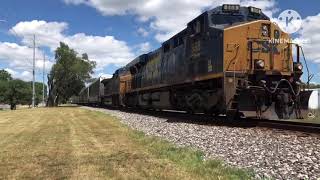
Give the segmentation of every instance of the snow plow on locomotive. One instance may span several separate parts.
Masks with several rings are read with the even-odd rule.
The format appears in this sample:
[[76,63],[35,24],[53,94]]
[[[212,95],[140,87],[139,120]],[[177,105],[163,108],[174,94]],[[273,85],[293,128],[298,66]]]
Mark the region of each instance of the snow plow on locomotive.
[[[300,60],[300,54],[301,46],[291,43],[289,35],[283,31],[264,14],[260,9],[253,7],[241,7],[237,5],[224,5],[203,13],[189,23],[186,28],[162,44],[161,48],[147,54],[143,54],[115,72],[112,78],[101,81],[104,87],[103,95],[97,103],[107,105],[151,109],[160,109],[181,110],[193,113],[203,113],[216,115],[226,114],[231,120],[241,116],[269,119],[301,119],[306,116],[308,108],[308,102],[311,92],[304,90],[305,86],[300,79],[303,72],[303,65]],[[295,49],[297,58],[292,57]]]

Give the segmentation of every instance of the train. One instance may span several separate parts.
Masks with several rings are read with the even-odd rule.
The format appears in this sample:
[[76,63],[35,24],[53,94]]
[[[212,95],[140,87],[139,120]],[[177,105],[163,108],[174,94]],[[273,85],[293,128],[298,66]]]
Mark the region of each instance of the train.
[[121,107],[126,108],[137,108],[155,110],[173,110],[184,111],[188,113],[202,113],[212,115],[226,115],[227,119],[234,120],[241,117],[250,117],[262,119],[302,119],[307,117],[309,99],[312,91],[306,90],[307,84],[302,82],[301,78],[305,64],[300,56],[302,47],[289,41],[291,36],[285,32],[258,8],[241,6],[236,4],[225,4],[204,12],[188,23],[187,27],[166,41],[162,43],[161,47],[153,51],[139,56],[123,67],[116,70],[111,78],[103,79],[99,78],[89,86],[80,91],[79,95],[72,97],[72,102],[77,104]]

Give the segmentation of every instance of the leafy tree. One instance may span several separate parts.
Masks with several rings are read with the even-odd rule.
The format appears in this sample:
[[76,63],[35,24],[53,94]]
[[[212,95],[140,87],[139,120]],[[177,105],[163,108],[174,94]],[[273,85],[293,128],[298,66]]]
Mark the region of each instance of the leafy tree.
[[6,89],[5,95],[5,99],[8,104],[10,104],[10,106],[12,110],[16,109],[16,105],[19,104],[29,104],[30,102],[31,96],[30,92],[32,92],[30,84],[18,79],[16,79],[8,82],[7,91]]
[[[18,104],[25,105],[31,105],[32,103],[32,82],[27,82],[17,79],[12,79],[10,73],[7,72],[1,69],[0,74],[0,103],[4,103],[9,104],[12,110],[16,109],[16,105]],[[35,90],[36,94],[35,101],[36,105],[41,102],[42,102],[43,87],[43,83],[36,82],[35,85]],[[45,95],[47,91],[47,88],[45,85]]]
[[69,47],[68,45],[61,42],[59,47],[56,49],[55,54],[56,64],[54,64],[48,77],[48,85],[49,91],[47,105],[50,106],[56,106],[60,103],[66,102],[70,97],[79,93],[81,89],[85,86],[85,82],[90,78],[96,65],[96,62],[90,61],[87,54],[83,54],[82,57],[78,57],[78,53]]
[[8,83],[9,82],[5,81],[0,80],[0,103],[6,103],[6,99],[5,95],[8,88]]
[[5,103],[6,97],[5,99],[5,94],[7,90],[8,86],[8,81],[10,81],[12,79],[11,74],[7,72],[7,71],[3,69],[4,70],[0,70],[0,103]]
[[6,71],[7,70],[2,69],[1,71],[0,69],[0,81],[8,81],[12,80],[11,74]]

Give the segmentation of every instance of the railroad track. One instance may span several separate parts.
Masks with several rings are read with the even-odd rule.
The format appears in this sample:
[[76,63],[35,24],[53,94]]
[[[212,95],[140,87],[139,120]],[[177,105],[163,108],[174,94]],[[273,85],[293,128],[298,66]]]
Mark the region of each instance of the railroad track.
[[201,114],[189,114],[185,112],[181,111],[169,111],[165,110],[161,111],[148,110],[134,109],[127,109],[129,108],[124,109],[120,108],[108,107],[107,109],[119,110],[125,112],[132,113],[136,113],[146,115],[155,116],[161,118],[166,118],[168,123],[189,123],[202,125],[223,126],[235,127],[250,128],[258,127],[271,128],[279,130],[283,130],[292,131],[302,132],[308,134],[308,133],[320,135],[320,124],[314,123],[309,123],[289,121],[269,120],[248,118],[244,118],[233,121],[234,122],[227,121],[225,116],[213,116]]
[[253,120],[256,121],[258,126],[261,127],[273,128],[277,129],[286,130],[296,131],[308,133],[316,134],[320,135],[320,122],[319,124],[315,123],[306,123],[302,122],[286,121],[268,120]]

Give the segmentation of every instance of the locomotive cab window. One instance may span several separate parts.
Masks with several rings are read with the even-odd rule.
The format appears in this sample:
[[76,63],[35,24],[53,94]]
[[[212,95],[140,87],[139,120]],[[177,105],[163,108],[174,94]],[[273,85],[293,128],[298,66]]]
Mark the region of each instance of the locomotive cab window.
[[205,23],[204,16],[201,16],[195,20],[190,24],[191,34],[197,34],[203,32],[205,29]]
[[201,31],[201,25],[200,21],[197,21],[194,25],[195,33],[200,33]]
[[212,14],[210,19],[211,21],[211,25],[214,26],[220,24],[232,24],[238,22],[240,22],[244,20],[244,16],[240,14],[239,15],[235,14],[231,14],[221,15]]
[[175,37],[173,40],[174,48],[178,47],[179,46],[184,44],[184,41],[182,37]]

